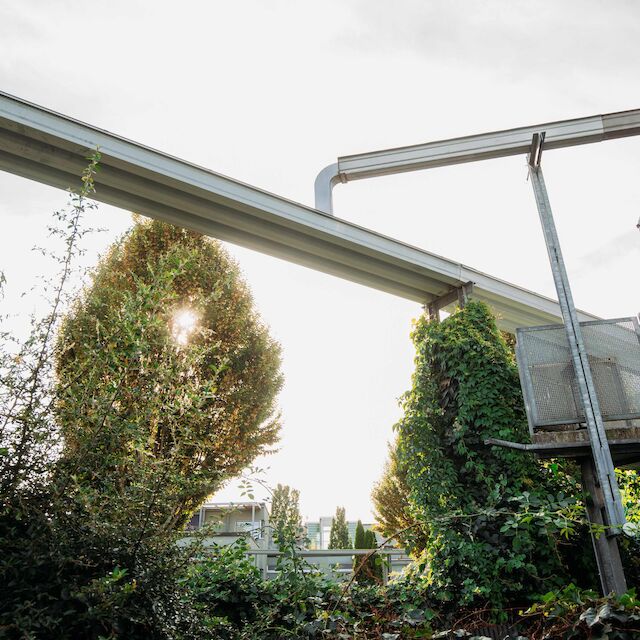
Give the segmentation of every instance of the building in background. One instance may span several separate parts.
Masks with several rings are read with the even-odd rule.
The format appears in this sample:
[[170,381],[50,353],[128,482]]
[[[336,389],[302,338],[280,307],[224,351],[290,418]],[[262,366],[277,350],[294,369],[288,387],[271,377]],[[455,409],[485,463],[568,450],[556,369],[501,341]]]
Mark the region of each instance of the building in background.
[[[244,538],[247,544],[247,556],[251,558],[264,577],[269,579],[278,575],[278,550],[273,542],[269,521],[269,511],[266,503],[252,501],[232,503],[211,501],[204,504],[188,523],[185,534],[178,544],[189,544],[189,533],[206,527],[205,545],[215,553],[215,547],[230,545]],[[352,575],[354,560],[353,555],[344,550],[337,552],[327,551],[333,517],[322,517],[317,521],[306,522],[307,549],[300,549],[301,556],[318,570],[337,579],[347,579]],[[384,549],[381,553],[395,553],[386,557],[383,572],[383,580],[385,584],[389,576],[402,570],[411,561],[403,549]],[[347,523],[352,543],[357,522],[351,521]],[[376,533],[377,544],[382,544],[384,538]],[[366,530],[373,529],[373,523],[362,524]]]
[[218,545],[224,545],[231,544],[241,537],[248,538],[250,548],[261,549],[271,548],[271,539],[269,523],[269,513],[266,503],[260,502],[247,501],[234,503],[206,502],[192,518],[186,527],[187,531],[194,531],[206,525],[211,531],[210,537],[212,542]]
[[[309,549],[328,549],[329,545],[331,528],[334,518],[332,515],[325,517],[320,517],[318,521],[307,521],[305,525]],[[382,544],[386,539],[373,529],[376,523],[363,523],[364,530],[374,530],[374,531],[378,545]],[[357,521],[348,521],[347,525],[349,533],[349,537],[352,545],[354,540]]]

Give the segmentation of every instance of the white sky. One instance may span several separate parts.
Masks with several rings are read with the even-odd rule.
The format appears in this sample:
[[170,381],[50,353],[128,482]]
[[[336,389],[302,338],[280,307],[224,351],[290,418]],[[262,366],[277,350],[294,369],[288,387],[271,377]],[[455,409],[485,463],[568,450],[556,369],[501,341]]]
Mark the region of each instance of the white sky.
[[[340,155],[548,121],[640,107],[640,5],[635,0],[441,1],[322,0],[172,1],[113,0],[102,3],[32,0],[0,2],[0,89],[296,201],[312,204],[315,173]],[[333,513],[337,505],[345,505],[348,519],[371,519],[370,490],[380,474],[392,425],[400,415],[396,399],[409,387],[413,356],[409,333],[418,305],[243,249],[229,247],[240,262],[263,317],[283,347],[286,384],[280,398],[284,421],[279,453],[267,459],[269,483],[287,483],[300,490],[303,512],[311,518]],[[555,295],[523,158],[518,157],[340,185],[335,190],[335,214],[548,295]],[[545,153],[545,175],[578,306],[605,317],[632,315],[640,309],[638,275],[640,236],[635,227],[640,211],[640,137]],[[48,267],[28,250],[44,238],[51,211],[65,202],[65,193],[6,174],[0,174],[0,264],[9,279],[9,295],[3,304],[14,313],[32,309],[18,294]],[[127,213],[101,205],[95,223],[110,230],[90,243],[90,261],[131,222]],[[238,499],[234,482],[220,497]]]

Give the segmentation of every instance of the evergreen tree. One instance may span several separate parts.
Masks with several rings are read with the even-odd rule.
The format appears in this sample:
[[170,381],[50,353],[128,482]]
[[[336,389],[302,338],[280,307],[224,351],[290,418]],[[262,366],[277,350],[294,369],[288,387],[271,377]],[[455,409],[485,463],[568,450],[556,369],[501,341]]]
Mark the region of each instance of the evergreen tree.
[[[353,567],[356,582],[360,583],[364,583],[368,582],[367,561],[365,555],[354,555]],[[366,549],[366,533],[361,520],[358,520],[355,531],[354,540],[354,549]]]
[[273,493],[272,499],[270,521],[272,527],[274,542],[279,546],[291,543],[297,543],[301,541],[302,537],[302,518],[299,505],[299,491],[287,485],[278,484]]
[[361,521],[362,520],[358,520],[355,531],[354,542],[354,547],[352,548],[359,549],[366,549],[365,542],[366,544],[365,535],[365,530]]
[[375,534],[372,530],[365,530],[365,540],[364,544],[366,549],[375,549],[377,546],[377,542]]
[[[367,563],[367,572],[372,582],[381,583],[383,578],[382,563],[387,560],[377,553],[368,558]],[[365,533],[365,544],[367,549],[377,549],[378,545],[377,539],[374,531],[369,529]]]
[[345,509],[342,507],[337,507],[335,516],[331,525],[329,549],[349,549],[351,542],[349,537],[348,526],[346,520]]
[[[382,571],[381,558],[375,554],[368,558],[365,554],[354,556],[354,570],[356,573],[356,582],[363,584],[369,584],[380,581],[382,576]],[[369,530],[365,530],[362,522],[358,520],[355,533],[354,545],[354,549],[373,549],[377,548],[377,544],[374,531]]]

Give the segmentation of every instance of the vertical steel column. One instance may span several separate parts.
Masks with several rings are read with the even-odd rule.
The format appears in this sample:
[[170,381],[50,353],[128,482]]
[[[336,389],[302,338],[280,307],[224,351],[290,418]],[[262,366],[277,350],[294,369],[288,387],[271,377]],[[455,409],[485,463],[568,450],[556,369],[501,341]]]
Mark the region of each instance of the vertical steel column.
[[[591,536],[603,593],[608,594],[612,592],[619,593],[626,591],[626,583],[616,537],[601,535],[599,537],[592,534]],[[603,504],[602,487],[598,485],[593,459],[585,457],[581,462],[581,469],[582,483],[589,521],[592,525],[601,526],[606,524],[603,515]]]
[[[602,554],[602,544],[594,538],[594,543],[603,591],[607,594],[611,592],[622,593],[626,590],[626,584],[615,537],[625,521],[625,517],[612,459],[593,381],[590,366],[572,296],[540,164],[544,134],[535,134],[529,159],[529,171],[552,271],[569,345],[593,455],[593,487],[589,487],[589,478],[583,476],[584,486],[597,491],[598,495],[592,495],[592,499],[599,507],[604,525],[607,526],[606,539],[608,547],[615,546],[615,550]],[[589,509],[590,520],[594,514],[593,509]]]

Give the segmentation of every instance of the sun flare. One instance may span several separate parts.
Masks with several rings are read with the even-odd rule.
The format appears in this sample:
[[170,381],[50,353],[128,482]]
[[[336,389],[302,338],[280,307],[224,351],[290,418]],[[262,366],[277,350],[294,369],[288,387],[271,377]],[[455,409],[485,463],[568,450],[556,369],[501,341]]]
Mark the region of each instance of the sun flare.
[[173,332],[174,338],[178,344],[183,345],[187,344],[191,335],[194,331],[197,325],[198,318],[194,311],[190,309],[179,309],[174,314],[172,323],[173,325]]

